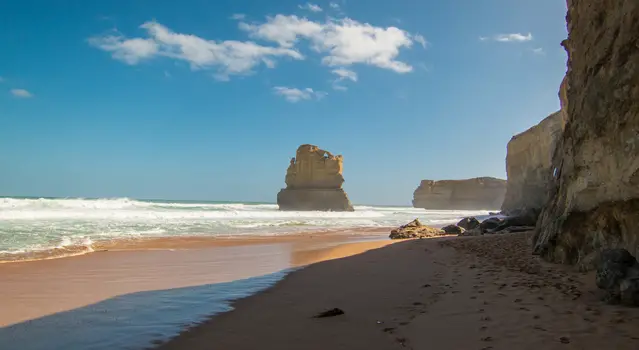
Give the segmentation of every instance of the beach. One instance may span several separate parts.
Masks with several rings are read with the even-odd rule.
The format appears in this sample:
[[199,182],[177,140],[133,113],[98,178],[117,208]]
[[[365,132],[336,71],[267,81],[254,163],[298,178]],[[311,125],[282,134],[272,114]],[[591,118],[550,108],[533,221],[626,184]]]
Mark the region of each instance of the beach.
[[[403,220],[413,214],[410,208],[372,208],[357,214],[281,212],[277,222],[289,222],[283,228],[277,225],[259,210],[238,205],[198,204],[160,204],[166,208],[146,208],[152,204],[119,202],[81,204],[102,207],[79,210],[75,202],[71,208],[32,208],[32,213],[8,222],[13,227],[37,227],[44,215],[49,225],[72,228],[83,213],[91,217],[80,224],[94,228],[108,218],[114,227],[148,227],[146,222],[163,218],[158,225],[167,228],[186,222],[194,226],[214,216],[234,216],[233,225],[238,225],[238,216],[246,218],[239,225],[267,225],[255,231],[240,234],[210,230],[194,236],[182,231],[121,236],[100,240],[97,234],[88,248],[74,252],[71,246],[16,255],[0,264],[0,308],[0,341],[3,349],[37,350],[44,349],[207,349],[213,347],[225,349],[512,349],[634,349],[639,347],[639,337],[633,333],[639,323],[639,310],[606,305],[600,301],[592,273],[580,273],[573,267],[544,263],[531,253],[531,232],[464,237],[451,236],[395,241],[388,239],[390,228],[381,224]],[[457,219],[459,211],[425,211],[420,219],[436,226]],[[318,229],[308,223],[313,220],[335,221],[339,224]],[[335,307],[344,313],[331,317],[313,317]],[[369,227],[357,226],[368,215]],[[228,227],[232,222],[216,218]]]
[[[160,349],[343,349],[634,349],[639,348],[639,337],[635,334],[639,321],[639,310],[606,305],[599,301],[592,273],[580,273],[568,267],[543,263],[530,254],[530,232],[482,237],[425,239],[401,242],[353,256],[319,263],[291,273],[272,288],[234,303],[234,310],[214,317],[162,345]],[[345,314],[332,317],[314,318],[318,313],[334,308],[340,308]]]
[[271,286],[293,269],[320,261],[348,256],[389,244],[385,231],[368,229],[351,232],[322,232],[280,237],[252,237],[238,239],[192,238],[154,239],[129,242],[110,249],[72,257],[0,264],[0,278],[3,286],[0,290],[0,341],[3,349],[57,349],[80,348],[85,349],[144,348],[175,335],[185,328],[211,315],[230,310],[229,301],[241,297],[248,296]]
[[268,289],[294,270],[322,261],[353,255],[390,244],[388,237],[390,230],[417,217],[427,224],[438,226],[456,222],[467,215],[486,216],[488,210],[428,210],[406,207],[356,206],[356,212],[282,211],[275,204],[230,202],[140,200],[125,198],[86,199],[82,198],[0,198],[0,279],[3,283],[0,293],[0,341],[5,349],[80,349],[143,348],[167,341],[185,329],[210,317],[232,309],[230,303]]

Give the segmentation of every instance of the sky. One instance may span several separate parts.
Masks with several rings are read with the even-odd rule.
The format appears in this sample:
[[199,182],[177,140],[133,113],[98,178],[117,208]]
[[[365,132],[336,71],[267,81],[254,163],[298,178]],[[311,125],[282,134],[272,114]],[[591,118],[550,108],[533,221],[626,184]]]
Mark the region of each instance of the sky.
[[505,177],[506,145],[512,136],[529,128],[559,108],[558,89],[566,69],[566,55],[559,43],[566,38],[566,2],[555,0],[520,1],[504,0],[337,0],[333,1],[253,0],[130,0],[88,1],[8,0],[0,2],[0,196],[115,197],[273,202],[284,184],[285,170],[299,145],[310,143],[344,157],[345,189],[355,204],[409,205],[414,190],[422,179],[461,179],[482,176]]

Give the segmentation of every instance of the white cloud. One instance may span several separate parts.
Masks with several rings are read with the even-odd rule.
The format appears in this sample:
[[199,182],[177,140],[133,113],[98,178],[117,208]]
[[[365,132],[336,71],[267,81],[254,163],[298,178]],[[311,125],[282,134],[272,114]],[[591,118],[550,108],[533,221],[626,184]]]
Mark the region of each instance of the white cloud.
[[420,42],[423,36],[416,38],[406,31],[393,27],[381,28],[347,18],[336,20],[330,19],[325,22],[317,22],[295,16],[277,15],[273,17],[267,17],[267,21],[262,24],[252,24],[240,23],[240,28],[248,32],[252,37],[274,42],[285,48],[293,47],[299,40],[304,39],[309,40],[313,49],[318,52],[326,54],[322,60],[323,64],[330,66],[346,66],[354,64],[366,64],[392,70],[399,73],[409,72],[413,69],[409,64],[396,60],[402,47],[411,47],[414,40]]
[[323,10],[321,7],[315,4],[309,3],[304,4],[306,5],[299,5],[299,8],[313,12],[322,12]]
[[176,33],[156,22],[146,22],[140,27],[147,31],[148,38],[137,38],[127,39],[122,36],[110,36],[89,38],[89,44],[112,53],[113,58],[123,61],[128,64],[133,65],[139,63],[141,60],[159,56],[185,61],[190,64],[192,69],[216,69],[218,73],[214,74],[222,80],[231,75],[250,74],[253,68],[263,63],[269,67],[273,66],[272,57],[287,57],[299,60],[305,58],[298,52],[288,48],[263,46],[250,41],[245,42],[232,40],[222,41],[207,40],[194,35]]
[[491,40],[499,42],[525,42],[533,40],[532,33],[525,34],[517,33],[511,33],[509,34],[499,34],[492,37],[479,37],[479,40],[482,41]]
[[24,89],[11,89],[10,91],[13,96],[20,98],[29,98],[33,97],[33,94],[28,91]]
[[233,14],[230,18],[234,20],[244,20],[246,17],[246,15],[241,13],[236,13],[238,14]]
[[[152,59],[162,58],[185,62],[194,70],[210,70],[213,77],[221,81],[228,81],[232,76],[252,74],[256,67],[274,68],[281,59],[305,60],[300,50],[307,48],[319,56],[323,65],[331,67],[332,73],[337,75],[334,84],[348,80],[357,81],[357,74],[351,70],[351,65],[362,64],[387,69],[399,73],[411,72],[414,68],[409,64],[398,59],[401,49],[410,48],[416,43],[426,48],[428,44],[423,35],[410,33],[394,26],[380,27],[347,18],[338,19],[331,17],[320,20],[311,20],[293,15],[278,14],[273,17],[266,17],[262,22],[248,22],[244,14],[235,14],[230,18],[238,20],[238,27],[254,41],[220,40],[213,40],[189,34],[178,33],[155,21],[144,22],[140,27],[145,33],[137,37],[128,37],[116,31],[108,34],[89,38],[87,43],[109,53],[115,59],[130,65],[136,65]],[[330,8],[339,9],[339,5],[331,3]],[[304,93],[310,93],[306,90],[298,90]]]
[[330,2],[329,5],[332,9],[338,10],[340,9],[340,5],[334,2]]
[[240,29],[249,32],[251,37],[258,38],[270,41],[275,42],[281,46],[289,48],[294,46],[298,40],[298,37],[305,38],[313,37],[319,35],[322,31],[322,26],[318,23],[309,20],[305,18],[299,18],[294,15],[289,16],[279,14],[274,17],[267,17],[267,22],[261,25],[242,23],[239,24]]
[[356,72],[347,69],[341,68],[337,69],[332,70],[332,73],[338,75],[339,79],[343,80],[347,79],[356,82],[358,78]]
[[532,49],[532,51],[534,54],[541,55],[545,55],[545,53],[544,49],[540,47],[541,48],[536,48]]
[[419,34],[417,34],[413,36],[413,40],[418,43],[424,48],[426,48],[428,44],[428,43],[425,38],[425,37]]
[[89,39],[90,44],[101,49],[112,53],[112,57],[131,65],[137,64],[141,60],[150,58],[158,53],[158,44],[150,39],[135,38],[133,39],[126,39],[119,35],[108,35],[110,36],[94,37]]
[[336,90],[340,91],[344,91],[348,90],[348,88],[342,85],[337,84],[339,83],[334,83],[332,86],[333,89]]
[[306,88],[301,90],[297,88],[292,88],[279,86],[275,86],[273,90],[275,94],[282,96],[288,101],[294,103],[298,102],[302,100],[320,99],[327,95],[327,93],[320,91],[315,91],[311,88]]
[[347,88],[340,83],[346,80],[350,80],[355,83],[358,79],[357,73],[351,70],[342,68],[332,70],[333,74],[337,75],[332,85],[333,89],[338,90],[343,90],[341,91],[347,90]]

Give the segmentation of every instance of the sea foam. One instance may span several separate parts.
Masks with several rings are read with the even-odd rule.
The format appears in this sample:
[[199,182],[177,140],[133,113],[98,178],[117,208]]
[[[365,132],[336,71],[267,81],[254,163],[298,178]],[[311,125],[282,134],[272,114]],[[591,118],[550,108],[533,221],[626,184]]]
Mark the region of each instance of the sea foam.
[[331,212],[279,211],[277,204],[180,201],[155,201],[124,198],[91,199],[75,198],[0,198],[0,255],[17,254],[55,249],[90,250],[94,243],[121,239],[200,236],[225,237],[247,235],[278,235],[326,230],[398,226],[418,217],[424,224],[439,225],[455,222],[464,216],[488,214],[488,210],[472,211],[443,211],[404,207],[374,206],[355,206],[355,212]]

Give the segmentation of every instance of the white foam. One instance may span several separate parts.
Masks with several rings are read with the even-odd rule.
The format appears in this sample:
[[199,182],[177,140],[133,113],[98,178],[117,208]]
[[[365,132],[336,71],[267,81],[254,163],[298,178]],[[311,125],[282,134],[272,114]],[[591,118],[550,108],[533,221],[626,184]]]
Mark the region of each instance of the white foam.
[[0,198],[0,254],[35,251],[75,246],[91,247],[92,242],[134,237],[207,236],[254,235],[277,235],[329,229],[347,229],[361,227],[399,226],[418,217],[424,224],[441,225],[455,222],[465,216],[486,215],[489,211],[472,211],[460,210],[452,211],[430,210],[408,207],[397,207],[355,206],[355,212],[279,211],[275,204],[147,201],[124,198],[86,199],[76,198],[60,199],[40,198],[36,199]]

